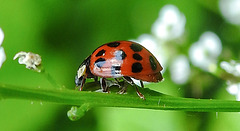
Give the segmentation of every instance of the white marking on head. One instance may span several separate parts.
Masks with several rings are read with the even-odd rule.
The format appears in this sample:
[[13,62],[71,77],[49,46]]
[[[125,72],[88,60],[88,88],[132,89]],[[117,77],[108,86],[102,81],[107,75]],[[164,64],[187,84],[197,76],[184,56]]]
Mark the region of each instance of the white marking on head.
[[86,71],[86,65],[83,65],[78,69],[77,74],[78,78],[79,78],[84,75],[85,75]]

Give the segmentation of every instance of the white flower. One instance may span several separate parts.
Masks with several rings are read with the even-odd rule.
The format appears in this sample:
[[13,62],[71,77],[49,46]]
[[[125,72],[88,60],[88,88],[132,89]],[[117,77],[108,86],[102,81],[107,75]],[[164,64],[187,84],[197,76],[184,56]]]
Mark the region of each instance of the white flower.
[[220,0],[219,3],[219,7],[222,14],[225,19],[232,24],[239,25],[240,25],[240,0]]
[[229,62],[223,61],[220,63],[220,67],[226,71],[227,72],[234,75],[234,76],[239,77],[240,75],[240,63],[235,62],[237,61],[232,60]]
[[[226,71],[227,72],[234,75],[234,76],[239,77],[240,75],[240,63],[235,62],[237,61],[232,60],[229,62],[223,61],[220,63],[220,67]],[[236,96],[236,98],[239,102],[240,100],[240,83],[230,82],[232,81],[227,81],[227,86],[228,84],[227,90],[230,94]]]
[[180,55],[176,57],[173,61],[170,67],[171,78],[174,82],[178,84],[182,84],[186,83],[190,75],[190,71],[191,73],[189,62],[186,56],[184,55]]
[[237,101],[240,101],[240,83],[232,83],[228,81],[227,84],[228,85],[227,90],[230,94],[235,96]]
[[41,70],[37,68],[37,67],[41,65],[41,56],[37,54],[31,53],[33,52],[27,52],[29,53],[25,52],[20,52],[16,54],[13,59],[15,60],[16,59],[19,57],[19,61],[18,59],[19,64],[25,64],[26,66],[26,68],[35,70],[39,72],[41,71]]
[[6,54],[5,56],[4,48],[2,47],[0,47],[0,69],[3,63],[6,59]]
[[0,29],[0,69],[3,63],[6,59],[6,55],[5,54],[4,49],[5,48],[1,47],[1,45],[4,39],[4,34],[1,28]]
[[205,32],[205,33],[201,35],[200,39],[191,46],[189,51],[189,55],[190,59],[194,65],[206,71],[213,72],[215,71],[217,66],[216,65],[218,56],[219,56],[222,50],[222,46],[221,41],[217,35],[215,33],[211,32]]
[[1,28],[0,29],[0,47],[4,39],[4,34]]
[[152,31],[154,35],[155,35],[160,39],[166,41],[172,40],[178,38],[183,35],[184,31],[185,31],[185,27],[186,19],[184,15],[184,14],[181,13],[176,6],[172,5],[166,5],[160,10],[159,17],[155,22],[152,27]]

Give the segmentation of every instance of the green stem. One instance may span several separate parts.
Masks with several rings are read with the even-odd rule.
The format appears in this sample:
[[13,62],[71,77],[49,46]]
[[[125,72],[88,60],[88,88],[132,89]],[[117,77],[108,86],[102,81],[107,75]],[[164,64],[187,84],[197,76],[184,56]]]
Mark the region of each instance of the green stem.
[[51,75],[47,72],[43,72],[43,74],[46,78],[53,86],[54,87],[61,88],[61,87]]
[[87,111],[91,109],[91,105],[89,103],[85,103],[80,106],[81,107],[73,106],[70,108],[72,109],[68,111],[67,116],[68,116],[70,120],[74,121],[78,120],[85,115]]
[[53,87],[60,88],[61,88],[61,87],[51,75],[52,74],[50,74],[43,68],[41,68],[41,72],[40,73],[51,83]]
[[240,102],[236,101],[222,100],[196,99],[190,98],[182,98],[170,96],[157,92],[151,90],[146,88],[140,90],[145,96],[146,100],[142,100],[135,94],[128,94],[122,95],[114,93],[99,93],[95,92],[79,91],[64,89],[63,90],[57,89],[51,89],[35,88],[23,87],[8,85],[0,85],[0,98],[5,99],[21,99],[43,101],[48,102],[52,102],[67,105],[74,105],[79,106],[85,103],[90,103],[93,107],[97,106],[104,107],[116,107],[139,108],[147,109],[166,110],[178,110],[187,111],[210,112],[240,112]]

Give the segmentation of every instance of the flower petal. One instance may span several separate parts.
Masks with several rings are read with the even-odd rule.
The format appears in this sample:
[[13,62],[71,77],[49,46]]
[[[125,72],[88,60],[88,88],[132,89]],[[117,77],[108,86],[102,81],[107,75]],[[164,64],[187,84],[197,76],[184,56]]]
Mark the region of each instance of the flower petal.
[[6,54],[5,56],[4,48],[2,47],[0,47],[0,69],[3,63],[6,59]]
[[1,28],[0,29],[0,47],[4,39],[4,34]]

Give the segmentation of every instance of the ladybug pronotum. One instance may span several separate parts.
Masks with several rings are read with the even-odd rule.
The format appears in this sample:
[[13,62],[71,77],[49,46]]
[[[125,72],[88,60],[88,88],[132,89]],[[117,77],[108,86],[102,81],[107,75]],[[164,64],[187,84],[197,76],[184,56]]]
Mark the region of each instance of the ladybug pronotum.
[[133,78],[140,80],[141,86],[143,87],[143,81],[152,82],[160,82],[163,78],[161,72],[160,72],[163,68],[154,56],[154,55],[141,45],[135,42],[129,41],[114,41],[116,42],[111,42],[103,45],[99,47],[89,56],[83,61],[78,70],[75,79],[75,83],[78,88],[79,86],[81,91],[85,82],[86,78],[94,78],[96,82],[100,76],[100,82],[103,92],[108,92],[108,87],[106,84],[106,78],[122,78],[130,84],[136,88],[137,93],[140,98],[145,99],[143,94],[139,92],[137,87],[134,83],[132,79]]

